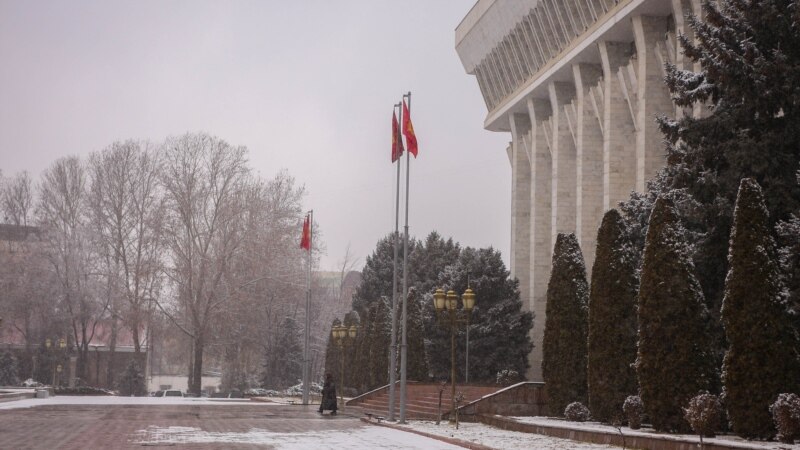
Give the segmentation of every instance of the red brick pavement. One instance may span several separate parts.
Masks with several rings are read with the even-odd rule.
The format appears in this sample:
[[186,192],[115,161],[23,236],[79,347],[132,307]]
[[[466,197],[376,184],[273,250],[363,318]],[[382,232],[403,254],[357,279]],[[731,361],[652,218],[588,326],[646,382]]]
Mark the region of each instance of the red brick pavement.
[[[71,450],[97,449],[163,448],[176,445],[141,444],[142,434],[137,432],[152,426],[166,427],[173,426],[196,427],[209,432],[245,432],[254,428],[277,432],[298,432],[340,430],[351,430],[365,426],[356,417],[341,414],[335,417],[318,415],[315,407],[236,404],[235,405],[52,405],[21,409],[0,410],[0,450],[57,449]],[[215,443],[211,444],[181,444],[176,447],[182,449],[257,449],[274,448],[268,445]]]

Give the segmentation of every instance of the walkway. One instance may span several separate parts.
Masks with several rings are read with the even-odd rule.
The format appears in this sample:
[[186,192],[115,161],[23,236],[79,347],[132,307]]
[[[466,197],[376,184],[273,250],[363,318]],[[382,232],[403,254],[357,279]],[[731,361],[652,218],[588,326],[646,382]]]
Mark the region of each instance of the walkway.
[[[319,415],[314,406],[309,407],[250,402],[218,402],[196,399],[179,399],[172,405],[162,399],[87,398],[75,399],[78,404],[70,404],[70,398],[58,397],[52,399],[19,401],[14,409],[7,402],[0,410],[0,449],[128,449],[133,448],[224,449],[302,449],[306,448],[333,449],[351,448],[434,449],[455,449],[460,448],[439,441],[401,431],[364,424],[357,417],[341,414],[337,416]],[[27,404],[35,404],[40,406],[18,408]]]

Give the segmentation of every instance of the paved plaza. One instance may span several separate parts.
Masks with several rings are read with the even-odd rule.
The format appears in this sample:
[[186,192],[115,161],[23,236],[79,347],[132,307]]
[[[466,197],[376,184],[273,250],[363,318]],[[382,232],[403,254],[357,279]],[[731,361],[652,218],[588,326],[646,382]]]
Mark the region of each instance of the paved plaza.
[[10,404],[0,404],[0,449],[118,449],[141,448],[218,449],[288,449],[395,448],[455,449],[459,447],[406,432],[365,424],[356,417],[346,414],[320,416],[316,411],[316,406],[284,405],[250,402],[179,401],[174,404],[165,403],[159,399],[142,399],[132,404],[96,403],[76,404],[60,403],[58,398],[38,401],[40,406],[21,408],[9,408]]

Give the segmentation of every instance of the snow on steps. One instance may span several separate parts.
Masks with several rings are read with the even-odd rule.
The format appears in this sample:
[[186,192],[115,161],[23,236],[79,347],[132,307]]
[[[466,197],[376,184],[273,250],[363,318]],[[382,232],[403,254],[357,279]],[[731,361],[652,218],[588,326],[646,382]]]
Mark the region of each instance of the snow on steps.
[[[438,415],[439,391],[439,384],[433,384],[409,382],[407,386],[407,393],[406,414],[408,418],[419,419],[436,419]],[[364,414],[368,413],[378,416],[388,416],[389,406],[389,386],[387,385],[345,402],[346,406],[360,408]],[[461,385],[456,385],[457,392],[464,392],[465,402],[475,400],[497,391],[497,386]],[[445,414],[451,409],[450,390],[449,384],[442,394],[442,413]],[[399,416],[399,384],[395,390],[395,414]]]

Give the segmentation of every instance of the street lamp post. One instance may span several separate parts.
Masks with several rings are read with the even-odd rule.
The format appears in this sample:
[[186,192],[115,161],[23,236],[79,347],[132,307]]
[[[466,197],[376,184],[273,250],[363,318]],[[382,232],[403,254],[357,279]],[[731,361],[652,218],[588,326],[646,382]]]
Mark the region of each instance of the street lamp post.
[[468,326],[475,303],[476,297],[473,291],[468,287],[462,296],[462,304],[464,313],[460,315],[457,308],[458,304],[458,296],[453,290],[449,290],[445,295],[444,289],[437,289],[434,294],[434,306],[436,311],[437,323],[444,327],[449,328],[451,340],[451,420],[455,419],[456,397],[456,357],[455,352],[456,332],[461,324]]
[[[54,360],[53,365],[52,384],[55,388],[56,382],[56,377],[57,371],[60,375],[60,373],[63,369],[61,364],[56,365]],[[63,337],[58,340],[58,347],[60,350],[62,358],[63,360],[63,353],[67,346],[66,340]],[[45,339],[45,346],[48,352],[53,344],[50,338]]]
[[340,351],[340,381],[341,385],[340,390],[340,396],[343,410],[345,405],[343,397],[344,385],[344,349],[348,347],[354,343],[359,329],[353,324],[349,328],[343,325],[333,327],[332,331],[332,335]]

